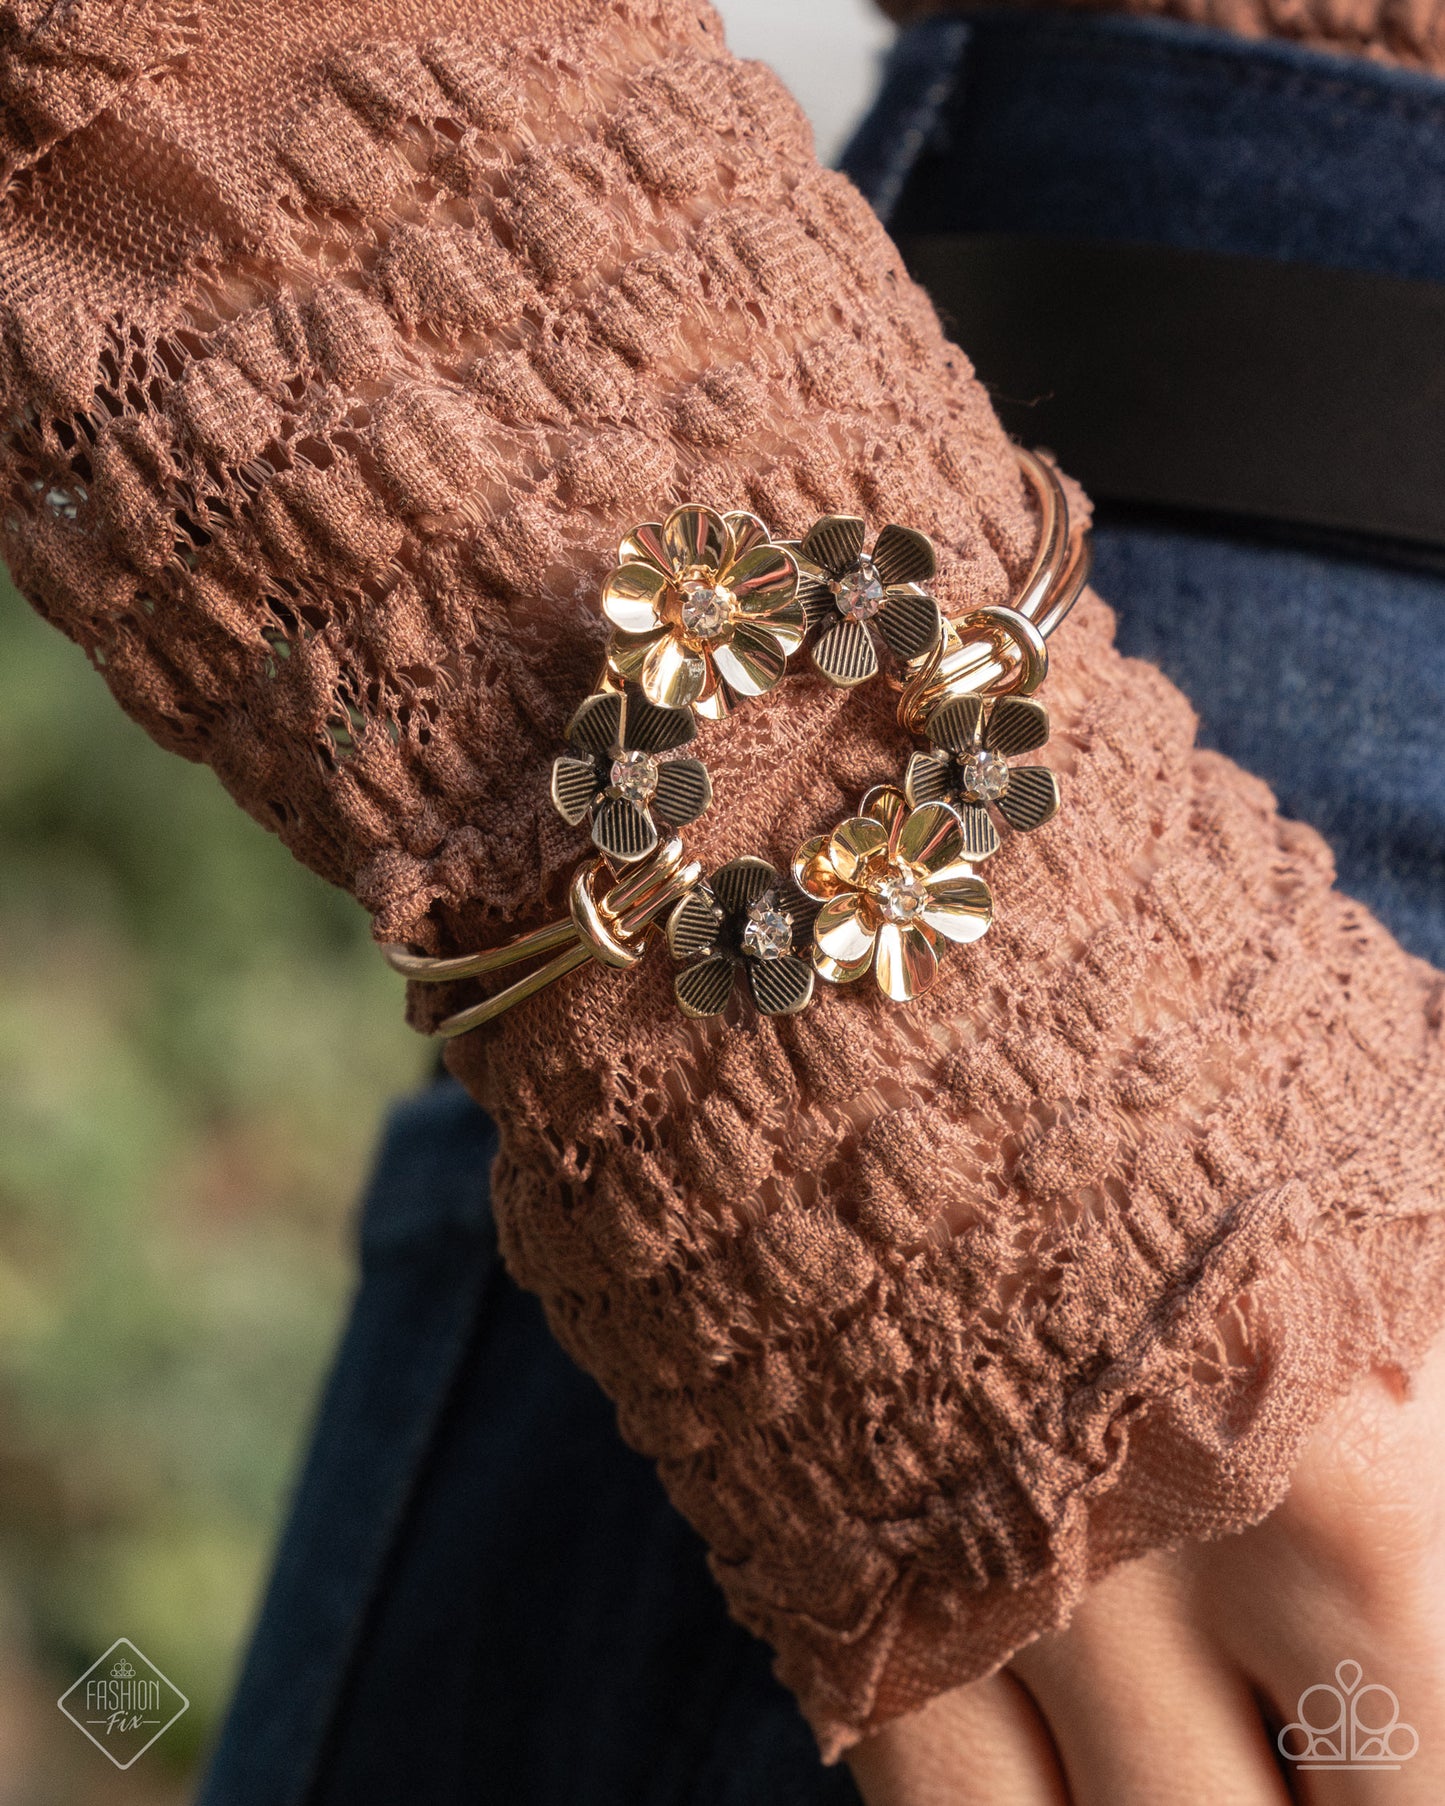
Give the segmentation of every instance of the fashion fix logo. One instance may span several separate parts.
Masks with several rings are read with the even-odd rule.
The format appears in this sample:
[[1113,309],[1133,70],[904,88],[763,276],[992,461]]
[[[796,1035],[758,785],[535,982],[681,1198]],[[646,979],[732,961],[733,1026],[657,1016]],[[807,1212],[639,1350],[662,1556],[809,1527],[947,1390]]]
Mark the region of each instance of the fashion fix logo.
[[127,1769],[188,1710],[189,1701],[128,1639],[120,1638],[90,1667],[58,1701],[59,1708],[118,1768]]
[[1399,1700],[1390,1688],[1378,1683],[1363,1684],[1363,1666],[1348,1658],[1337,1665],[1334,1684],[1320,1682],[1303,1691],[1296,1705],[1297,1719],[1281,1729],[1276,1743],[1281,1754],[1300,1771],[1397,1769],[1419,1751],[1419,1736],[1414,1727],[1401,1719]]

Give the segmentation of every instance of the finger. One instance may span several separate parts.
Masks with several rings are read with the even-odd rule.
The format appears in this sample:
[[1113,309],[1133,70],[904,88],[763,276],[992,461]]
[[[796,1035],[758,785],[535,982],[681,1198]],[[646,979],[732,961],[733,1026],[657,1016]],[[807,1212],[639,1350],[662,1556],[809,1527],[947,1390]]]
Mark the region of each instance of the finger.
[[1313,1806],[1436,1806],[1445,1796],[1445,1349],[1442,1342],[1423,1365],[1408,1397],[1389,1374],[1371,1375],[1331,1412],[1312,1438],[1281,1507],[1261,1526],[1189,1557],[1196,1574],[1196,1597],[1222,1645],[1271,1695],[1287,1730],[1282,1747],[1301,1797]]
[[1281,1743],[1301,1806],[1438,1806],[1443,1796],[1437,1754],[1412,1721],[1418,1714],[1413,1705],[1408,1712],[1393,1689],[1369,1678],[1374,1671],[1368,1663],[1344,1659],[1336,1665],[1335,1674],[1300,1690],[1283,1724]]
[[1014,1666],[1038,1704],[1058,1747],[1075,1806],[1288,1806],[1289,1795],[1276,1764],[1265,1724],[1247,1682],[1200,1631],[1190,1617],[1187,1579],[1169,1555],[1158,1554],[1115,1571],[1085,1596],[1067,1629],[1044,1638],[1015,1658]]
[[892,1723],[849,1753],[850,1767],[867,1806],[1068,1806],[1068,1797],[1047,1729],[1024,1689],[1006,1672],[938,1697],[916,1713]]
[[1283,1547],[1272,1537],[1262,1540],[1253,1562],[1240,1561],[1226,1583],[1215,1573],[1210,1587],[1225,1647],[1275,1705],[1280,1751],[1299,1798],[1309,1806],[1434,1806],[1445,1800],[1445,1654],[1441,1629],[1445,1601],[1440,1596],[1383,1604],[1307,1569],[1297,1547]]

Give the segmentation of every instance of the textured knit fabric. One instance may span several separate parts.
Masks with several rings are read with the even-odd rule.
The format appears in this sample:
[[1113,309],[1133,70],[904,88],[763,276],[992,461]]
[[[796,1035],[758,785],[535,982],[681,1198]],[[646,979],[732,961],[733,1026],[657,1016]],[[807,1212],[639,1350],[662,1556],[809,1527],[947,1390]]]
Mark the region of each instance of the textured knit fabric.
[[[1004,600],[1029,561],[1034,523],[988,402],[856,193],[816,167],[798,114],[768,75],[727,58],[713,15],[679,0],[318,7],[235,0],[189,13],[80,4],[17,25],[0,77],[11,179],[0,224],[6,554],[24,591],[102,664],[121,702],[169,746],[209,761],[243,805],[376,914],[378,934],[442,950],[536,919],[584,848],[544,807],[546,761],[601,652],[595,585],[620,530],[679,496],[752,507],[788,534],[825,509],[904,519],[938,538],[945,606]],[[1371,1360],[1413,1361],[1442,1315],[1442,980],[1333,889],[1324,843],[1278,816],[1264,787],[1194,744],[1191,711],[1165,679],[1112,651],[1108,610],[1091,597],[1057,638],[1050,693],[1066,814],[989,866],[1001,919],[912,1010],[830,990],[802,1018],[689,1028],[675,1013],[666,963],[575,977],[450,1056],[502,1129],[494,1199],[505,1255],[704,1536],[734,1613],[769,1640],[828,1754],[1060,1623],[1090,1577],[1141,1549],[1239,1526],[1269,1510],[1322,1407]],[[781,861],[903,762],[886,692],[842,697],[803,677],[705,734],[718,800],[692,840],[704,860],[754,850]]]

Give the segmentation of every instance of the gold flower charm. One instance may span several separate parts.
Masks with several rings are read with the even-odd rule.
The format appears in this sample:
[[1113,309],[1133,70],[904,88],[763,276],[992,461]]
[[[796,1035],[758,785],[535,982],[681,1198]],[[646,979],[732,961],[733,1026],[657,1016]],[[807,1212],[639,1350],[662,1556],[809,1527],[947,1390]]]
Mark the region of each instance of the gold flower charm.
[[808,840],[795,857],[792,874],[804,893],[822,903],[814,925],[814,965],[822,978],[840,984],[859,979],[872,965],[880,989],[894,1001],[909,1001],[927,990],[936,977],[940,941],[971,942],[983,936],[993,920],[990,890],[969,863],[986,855],[967,846],[961,817],[942,801],[911,807],[901,791],[881,786],[865,797],[862,813],[843,822],[832,834]]
[[711,781],[704,765],[697,758],[666,759],[660,756],[692,741],[697,727],[689,710],[660,708],[636,693],[601,693],[586,698],[565,730],[570,751],[553,761],[551,799],[563,819],[574,826],[590,813],[592,841],[608,857],[623,864],[644,858],[656,848],[659,838],[654,816],[670,829],[682,828],[703,813],[712,801]]
[[851,687],[874,675],[879,665],[870,624],[898,660],[904,664],[931,650],[941,631],[941,616],[934,600],[916,586],[932,579],[937,566],[932,542],[920,532],[891,523],[881,530],[871,555],[865,554],[865,522],[859,517],[825,516],[816,522],[797,549],[800,597],[810,628],[821,629],[810,656],[818,670],[836,686]]
[[724,865],[680,902],[669,919],[667,933],[670,950],[685,969],[675,977],[675,994],[684,1013],[698,1018],[722,1013],[742,970],[757,1009],[767,1015],[791,1014],[804,1008],[812,997],[815,973],[807,953],[817,902],[801,894],[766,861],[744,856]]
[[1061,806],[1057,775],[1042,766],[1010,766],[1009,759],[1042,747],[1049,738],[1049,719],[1045,705],[1034,699],[1008,695],[991,702],[977,696],[952,699],[935,710],[926,723],[931,751],[913,753],[903,781],[910,805],[947,800],[965,818],[966,830],[983,842],[992,837],[991,851],[999,844],[986,810],[992,805],[1014,830],[1030,831],[1051,820]]
[[663,524],[640,524],[619,546],[619,564],[603,583],[601,607],[617,632],[609,646],[609,663],[620,679],[637,681],[649,701],[672,709],[692,705],[705,717],[716,720],[738,699],[764,694],[782,677],[787,657],[800,647],[807,623],[797,596],[797,567],[792,553],[770,542],[763,524],[747,513],[720,514],[698,504],[677,507]]

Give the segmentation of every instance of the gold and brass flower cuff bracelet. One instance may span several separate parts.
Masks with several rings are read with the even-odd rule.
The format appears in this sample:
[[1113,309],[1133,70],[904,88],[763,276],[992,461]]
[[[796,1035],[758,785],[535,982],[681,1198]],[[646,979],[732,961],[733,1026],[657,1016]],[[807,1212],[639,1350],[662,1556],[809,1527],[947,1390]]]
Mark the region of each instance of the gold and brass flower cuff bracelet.
[[[1047,640],[1070,610],[1088,575],[1088,545],[1051,463],[1021,447],[1016,454],[1038,504],[1041,534],[1032,569],[1013,602],[946,619],[927,587],[937,571],[933,544],[921,531],[888,523],[869,548],[862,518],[826,515],[798,542],[777,542],[755,516],[688,503],[630,532],[602,589],[601,607],[612,628],[601,680],[573,715],[551,777],[551,802],[568,825],[587,824],[595,851],[573,874],[567,917],[488,952],[434,959],[393,945],[382,950],[394,969],[423,984],[476,979],[537,960],[525,977],[441,1021],[434,1032],[448,1038],[481,1027],[583,964],[636,965],[658,928],[679,968],[673,984],[680,1009],[693,1018],[722,1014],[741,979],[757,1011],[774,1016],[804,1009],[819,978],[840,985],[872,973],[887,998],[908,1002],[930,987],[946,943],[976,941],[993,921],[993,895],[976,869],[1000,848],[999,826],[1028,833],[1058,812],[1058,778],[1045,766],[1012,762],[1048,741],[1048,712],[1035,695],[1048,671]],[[849,689],[884,673],[897,690],[899,726],[918,743],[898,781],[870,789],[854,815],[797,848],[786,875],[759,856],[739,856],[708,875],[685,857],[682,833],[713,801],[708,768],[691,751],[699,726],[772,689],[804,647],[821,680]]]

